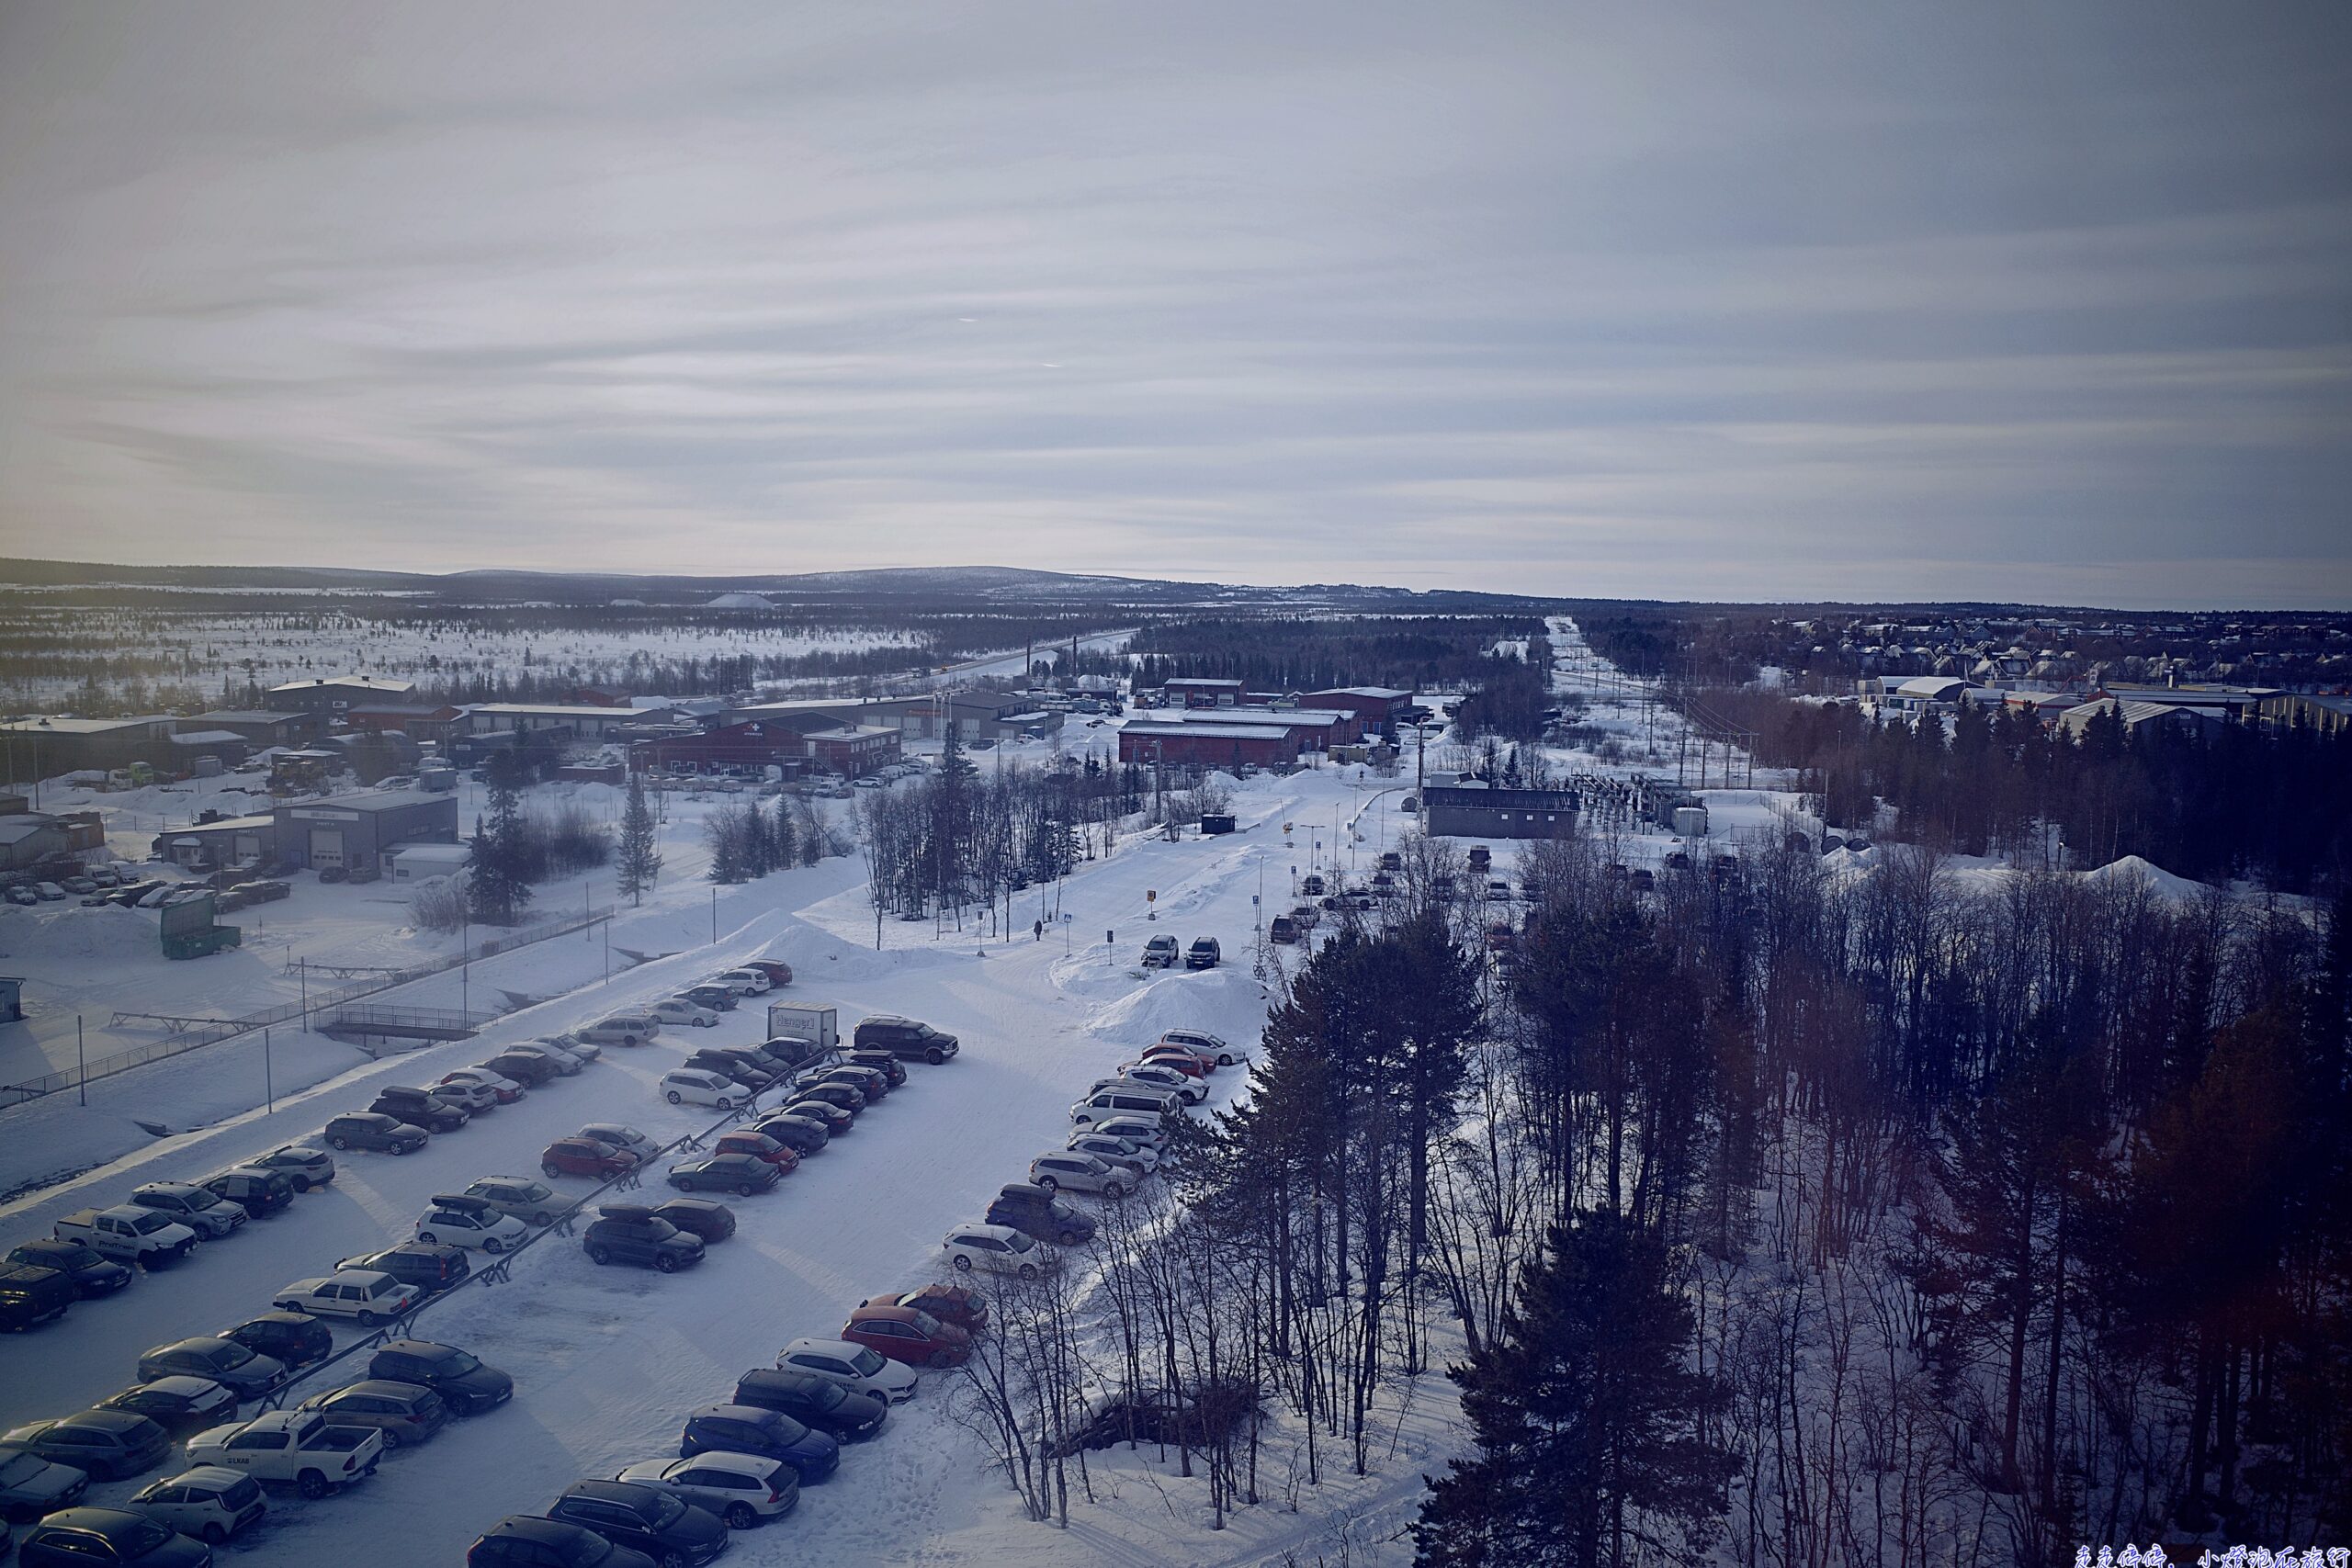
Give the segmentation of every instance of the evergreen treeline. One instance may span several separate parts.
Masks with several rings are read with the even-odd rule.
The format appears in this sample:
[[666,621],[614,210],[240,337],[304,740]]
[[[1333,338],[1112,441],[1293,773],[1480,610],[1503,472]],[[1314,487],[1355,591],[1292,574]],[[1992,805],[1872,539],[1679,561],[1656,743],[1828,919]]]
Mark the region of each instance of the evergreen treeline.
[[1455,705],[1453,716],[1454,728],[1465,741],[1492,737],[1526,742],[1542,739],[1549,722],[1548,714],[1559,700],[1551,688],[1551,645],[1544,637],[1530,637],[1526,659],[1495,657],[1485,660],[1469,693]]
[[1135,637],[1129,651],[1141,656],[1136,673],[1138,687],[1155,687],[1172,677],[1242,680],[1254,689],[1291,693],[1351,685],[1382,685],[1415,690],[1457,686],[1487,672],[1488,652],[1498,640],[1544,636],[1546,627],[1539,616],[1338,617],[1326,620],[1209,616],[1164,622],[1145,627]]

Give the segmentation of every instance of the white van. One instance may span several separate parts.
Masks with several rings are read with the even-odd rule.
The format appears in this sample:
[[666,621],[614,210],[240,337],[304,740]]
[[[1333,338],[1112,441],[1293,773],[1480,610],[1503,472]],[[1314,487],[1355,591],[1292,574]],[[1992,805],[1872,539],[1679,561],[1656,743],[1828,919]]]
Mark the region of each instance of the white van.
[[578,1037],[583,1041],[600,1044],[612,1043],[631,1047],[646,1043],[659,1034],[662,1023],[649,1012],[628,1011],[610,1015],[577,1031]]
[[1163,1117],[1180,1113],[1183,1102],[1178,1095],[1138,1085],[1103,1089],[1071,1107],[1071,1121],[1081,1127],[1090,1127],[1099,1122],[1114,1117],[1131,1115]]
[[717,1072],[696,1068],[679,1068],[665,1074],[659,1083],[662,1096],[672,1105],[694,1103],[710,1106],[722,1111],[731,1110],[749,1098],[749,1092],[731,1079]]

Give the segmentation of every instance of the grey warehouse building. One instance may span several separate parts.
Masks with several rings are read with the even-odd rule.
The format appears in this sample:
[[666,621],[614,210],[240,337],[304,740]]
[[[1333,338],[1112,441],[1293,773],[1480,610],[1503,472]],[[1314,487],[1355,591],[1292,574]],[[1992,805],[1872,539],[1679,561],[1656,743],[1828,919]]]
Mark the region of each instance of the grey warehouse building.
[[404,844],[458,842],[458,804],[455,795],[395,789],[276,807],[276,850],[280,859],[293,866],[381,869],[387,852]]
[[1424,829],[1429,835],[1464,838],[1544,839],[1566,836],[1572,832],[1579,799],[1574,791],[1437,786],[1420,791]]

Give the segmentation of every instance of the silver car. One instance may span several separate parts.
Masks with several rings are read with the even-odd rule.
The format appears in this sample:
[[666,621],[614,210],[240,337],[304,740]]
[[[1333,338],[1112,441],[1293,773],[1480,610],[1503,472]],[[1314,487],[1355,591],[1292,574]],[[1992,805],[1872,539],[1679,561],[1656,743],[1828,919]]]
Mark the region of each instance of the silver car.
[[798,1502],[797,1472],[783,1461],[739,1452],[714,1451],[685,1459],[645,1461],[621,1471],[615,1480],[660,1489],[718,1516],[732,1529],[749,1529],[789,1513]]

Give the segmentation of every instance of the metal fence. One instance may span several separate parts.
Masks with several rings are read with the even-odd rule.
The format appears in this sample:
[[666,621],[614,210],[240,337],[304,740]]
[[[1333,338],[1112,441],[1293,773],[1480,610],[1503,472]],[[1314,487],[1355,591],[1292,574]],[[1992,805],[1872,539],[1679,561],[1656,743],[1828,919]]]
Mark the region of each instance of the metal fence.
[[469,946],[466,951],[388,973],[382,977],[330,988],[300,999],[231,1019],[191,1021],[188,1026],[155,1042],[107,1055],[79,1067],[0,1087],[0,1111],[149,1064],[311,1014],[459,967],[462,964],[581,931],[611,918],[615,909],[608,906],[508,932]]

